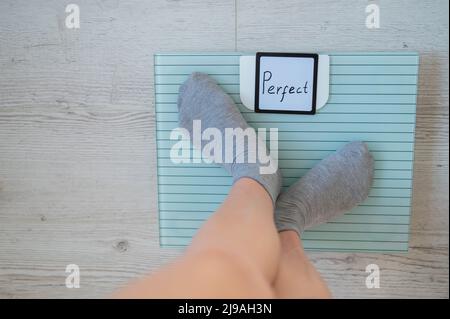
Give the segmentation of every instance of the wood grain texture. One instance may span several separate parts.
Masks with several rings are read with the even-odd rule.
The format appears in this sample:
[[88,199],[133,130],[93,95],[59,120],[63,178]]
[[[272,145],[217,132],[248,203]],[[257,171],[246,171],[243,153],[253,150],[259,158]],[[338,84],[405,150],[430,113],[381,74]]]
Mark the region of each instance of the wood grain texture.
[[[396,255],[323,253],[311,253],[311,258],[330,285],[335,297],[448,297],[448,1],[379,1],[381,12],[381,30],[367,30],[364,25],[364,1],[299,1],[239,0],[235,1],[189,0],[120,1],[116,0],[78,1],[81,11],[81,29],[68,31],[64,25],[66,1],[0,1],[0,298],[39,297],[73,298],[105,296],[137,275],[151,271],[179,255],[180,251],[159,248],[157,227],[155,129],[154,116],[153,53],[168,51],[238,51],[273,50],[368,51],[373,50],[418,51],[421,56],[416,134],[414,189],[410,253]],[[72,262],[81,267],[81,289],[65,289],[65,266]],[[365,266],[375,262],[381,267],[381,289],[365,288]]]

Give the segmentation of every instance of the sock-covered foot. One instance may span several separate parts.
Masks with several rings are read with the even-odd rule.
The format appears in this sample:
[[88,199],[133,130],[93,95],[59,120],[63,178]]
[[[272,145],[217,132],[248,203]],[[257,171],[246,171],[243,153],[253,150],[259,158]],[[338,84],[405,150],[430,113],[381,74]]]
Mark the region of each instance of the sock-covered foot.
[[373,159],[366,145],[361,142],[351,142],[316,165],[304,176],[286,191],[281,193],[276,203],[275,220],[278,231],[293,230],[300,234],[306,229],[328,221],[346,212],[365,200],[369,193],[373,176]]
[[[201,120],[201,126],[202,130],[209,128],[215,128],[220,131],[222,138],[222,161],[221,165],[232,175],[234,182],[243,177],[252,178],[261,184],[269,194],[274,204],[280,191],[281,183],[281,175],[277,165],[274,173],[266,174],[262,174],[260,168],[264,165],[259,162],[258,155],[255,163],[248,163],[248,147],[237,155],[235,144],[234,145],[231,161],[226,161],[225,152],[225,129],[229,128],[233,129],[237,128],[253,130],[242,116],[232,99],[219,87],[215,81],[206,74],[198,73],[193,73],[180,88],[178,101],[179,119],[179,126],[188,130],[192,141],[193,133],[194,120]],[[264,147],[262,151],[267,155],[265,143],[259,143],[258,148]],[[203,146],[208,142],[200,141],[201,145],[194,145],[194,147],[203,149]],[[240,163],[244,157],[244,163]]]

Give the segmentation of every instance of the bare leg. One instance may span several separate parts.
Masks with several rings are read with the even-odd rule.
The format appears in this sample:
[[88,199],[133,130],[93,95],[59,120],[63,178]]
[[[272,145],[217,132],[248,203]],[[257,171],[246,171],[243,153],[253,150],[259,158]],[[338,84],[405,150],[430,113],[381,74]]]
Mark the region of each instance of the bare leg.
[[330,298],[331,296],[329,289],[317,271],[308,259],[306,255],[297,232],[293,231],[284,231],[279,234],[281,245],[281,255],[279,263],[278,273],[274,285],[275,295],[279,298]]
[[279,238],[273,220],[273,206],[271,198],[262,186],[254,180],[247,178],[242,178],[235,183],[225,201],[215,213],[202,227],[194,238],[191,245],[182,257],[155,273],[147,276],[119,292],[116,297],[135,298],[198,298],[233,297],[237,298],[256,297],[268,298],[274,296],[271,285],[275,279],[277,272],[280,250]]

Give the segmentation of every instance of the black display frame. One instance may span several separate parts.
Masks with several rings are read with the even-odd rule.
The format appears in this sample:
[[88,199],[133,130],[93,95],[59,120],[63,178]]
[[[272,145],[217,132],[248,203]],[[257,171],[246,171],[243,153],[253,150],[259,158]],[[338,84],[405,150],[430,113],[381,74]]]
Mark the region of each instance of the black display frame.
[[[256,55],[255,85],[255,112],[262,113],[272,113],[295,114],[303,114],[314,115],[316,112],[317,88],[318,66],[318,54],[310,53],[290,53],[268,52],[257,52]],[[259,109],[259,93],[260,61],[261,57],[280,57],[303,58],[313,58],[314,62],[313,79],[312,106],[311,111],[295,110],[283,110],[275,109],[277,110],[263,109]]]

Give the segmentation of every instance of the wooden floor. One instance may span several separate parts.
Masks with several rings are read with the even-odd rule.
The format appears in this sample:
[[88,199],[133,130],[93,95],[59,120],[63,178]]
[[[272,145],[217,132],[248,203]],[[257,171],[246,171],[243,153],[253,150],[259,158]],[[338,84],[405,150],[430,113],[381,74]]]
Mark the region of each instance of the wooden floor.
[[[449,113],[448,0],[343,1],[233,0],[127,0],[77,0],[81,13],[81,28],[73,31],[65,27],[65,0],[1,0],[0,5],[0,298],[46,297],[71,298],[106,296],[132,278],[156,268],[180,254],[179,250],[159,249],[157,221],[156,168],[153,71],[153,53],[172,51],[306,51],[418,51],[421,57],[415,151],[414,190],[410,250],[408,254],[310,253],[311,258],[329,284],[335,297],[439,297],[449,297],[449,248],[448,119]],[[380,4],[381,29],[365,28],[365,6],[370,3]],[[65,288],[65,269],[67,264],[78,264],[81,271],[81,289]],[[381,289],[367,289],[365,267],[372,263],[378,264],[381,271]]]

